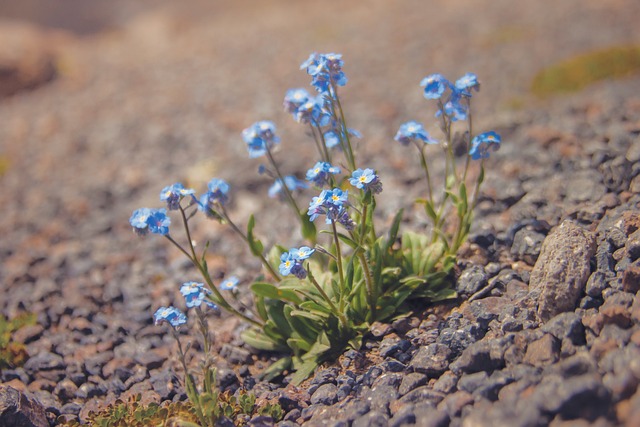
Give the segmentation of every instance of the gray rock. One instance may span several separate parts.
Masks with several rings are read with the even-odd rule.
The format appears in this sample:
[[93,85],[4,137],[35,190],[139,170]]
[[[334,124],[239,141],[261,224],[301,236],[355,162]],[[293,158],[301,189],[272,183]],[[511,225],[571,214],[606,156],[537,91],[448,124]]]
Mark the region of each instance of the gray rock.
[[443,344],[435,343],[420,348],[411,361],[412,362],[408,366],[416,372],[425,374],[431,377],[437,377],[447,370],[452,353],[448,346]]
[[565,221],[544,240],[540,256],[531,274],[530,283],[531,293],[539,297],[538,316],[545,321],[564,311],[573,311],[584,288],[590,273],[590,261],[595,253],[595,238],[592,232],[588,231],[569,221]]
[[389,424],[388,418],[380,412],[373,410],[372,411],[354,420],[352,424],[351,423],[352,427],[387,427]]
[[477,389],[487,382],[489,376],[486,372],[482,371],[477,373],[463,375],[458,381],[457,386],[459,390],[465,391],[471,394]]
[[514,342],[514,334],[510,334],[504,337],[476,342],[465,349],[459,358],[450,364],[450,368],[455,374],[467,373],[471,373],[483,371],[491,371],[505,367],[505,352]]
[[444,394],[436,391],[431,388],[427,386],[422,386],[413,390],[405,395],[398,400],[403,404],[410,403],[415,404],[425,402],[429,402],[435,406],[444,398]]
[[458,380],[458,376],[449,371],[441,375],[439,379],[435,382],[433,386],[434,390],[447,394],[452,392],[456,388]]
[[336,385],[331,383],[325,383],[318,387],[318,389],[312,394],[311,399],[311,403],[314,404],[332,405],[338,401],[338,389]]
[[607,288],[608,284],[607,279],[608,275],[601,270],[597,270],[590,275],[586,285],[585,291],[588,296],[595,298],[599,298],[602,296],[602,292]]
[[566,338],[570,339],[574,345],[585,345],[585,331],[580,316],[573,312],[567,312],[565,313],[561,313],[551,319],[542,326],[542,331],[549,333],[559,340]]
[[26,394],[15,389],[9,386],[0,385],[0,425],[10,427],[49,427],[49,423],[46,416],[43,406],[36,400]]
[[64,362],[62,357],[56,354],[48,352],[41,352],[32,357],[28,359],[24,366],[24,370],[30,374],[32,374],[38,371],[53,370],[57,370],[65,368]]
[[610,403],[611,394],[596,375],[587,374],[566,379],[555,377],[547,377],[534,391],[532,398],[539,408],[546,413],[562,415],[565,419],[582,418],[593,420],[606,413]]
[[515,234],[511,250],[511,254],[517,258],[526,262],[531,265],[533,265],[539,257],[542,245],[545,238],[545,235],[536,231],[526,228],[522,228]]
[[429,381],[429,377],[424,374],[416,372],[412,372],[403,376],[402,381],[398,389],[398,391],[401,396],[404,395],[418,387],[425,385]]
[[461,274],[456,284],[456,290],[458,294],[464,297],[472,295],[487,285],[488,281],[488,277],[482,266],[476,265],[472,265],[464,270]]

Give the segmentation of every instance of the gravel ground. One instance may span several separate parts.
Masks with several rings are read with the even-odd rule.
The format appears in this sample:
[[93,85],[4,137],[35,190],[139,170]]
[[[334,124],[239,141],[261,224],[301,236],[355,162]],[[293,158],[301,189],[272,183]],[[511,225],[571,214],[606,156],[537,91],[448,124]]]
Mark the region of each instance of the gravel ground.
[[[26,310],[38,314],[38,325],[23,329],[13,338],[26,344],[31,357],[23,368],[2,370],[0,385],[27,391],[45,407],[48,420],[81,418],[118,397],[141,393],[147,401],[182,399],[174,344],[164,329],[153,325],[151,315],[158,306],[181,302],[178,284],[198,277],[178,252],[157,238],[137,239],[126,221],[137,206],[158,206],[157,193],[166,185],[181,180],[201,190],[213,175],[230,181],[233,191],[232,215],[240,222],[259,211],[258,230],[268,244],[294,245],[298,238],[280,218],[285,211],[264,196],[269,185],[256,171],[258,163],[248,159],[239,132],[259,118],[277,122],[283,141],[279,156],[286,170],[300,174],[315,162],[312,144],[280,107],[285,89],[309,84],[297,65],[313,51],[343,52],[349,82],[342,94],[350,125],[365,134],[358,148],[362,160],[378,170],[386,187],[379,203],[381,225],[419,194],[419,168],[410,154],[391,140],[400,123],[410,119],[428,121],[434,110],[422,97],[418,83],[426,75],[437,71],[453,78],[473,70],[484,83],[474,105],[476,129],[496,129],[503,137],[503,147],[491,160],[470,241],[460,253],[459,302],[430,308],[393,325],[375,325],[362,350],[349,352],[296,390],[286,382],[262,383],[251,376],[267,365],[270,358],[241,345],[235,319],[214,318],[221,386],[226,389],[251,388],[259,397],[279,400],[287,414],[281,425],[415,425],[435,426],[640,425],[640,304],[637,297],[640,286],[640,77],[598,83],[574,95],[536,101],[527,91],[538,69],[580,52],[640,41],[638,1],[525,2],[516,10],[508,1],[450,2],[296,2],[282,0],[256,5],[244,1],[213,4],[191,0],[188,7],[158,5],[85,36],[21,23],[1,22],[0,65],[14,71],[0,78],[0,157],[7,170],[0,176],[2,215],[0,219],[0,313],[11,316]],[[238,274],[246,287],[259,268],[226,228],[201,220],[193,233],[212,242],[210,267],[217,278]],[[405,227],[418,229],[426,222],[419,212],[408,209]]]

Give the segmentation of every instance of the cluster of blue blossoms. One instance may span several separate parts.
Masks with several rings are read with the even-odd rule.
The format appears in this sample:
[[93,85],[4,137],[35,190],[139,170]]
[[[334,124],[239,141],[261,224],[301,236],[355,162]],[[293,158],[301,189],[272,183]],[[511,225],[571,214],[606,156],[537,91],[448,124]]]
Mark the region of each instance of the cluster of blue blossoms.
[[281,263],[279,267],[280,274],[284,276],[293,275],[300,279],[303,279],[307,277],[307,272],[303,265],[303,261],[309,258],[316,250],[305,246],[298,248],[292,248],[287,252],[283,253],[280,258]]
[[[440,104],[435,116],[440,117],[444,113],[451,122],[467,119],[469,114],[469,103],[473,90],[478,91],[480,84],[475,74],[468,73],[452,83],[440,74],[433,74],[426,77],[419,84],[424,87],[424,97],[433,100],[437,100]],[[414,121],[410,121],[401,125],[394,139],[404,145],[408,145],[411,143],[438,144],[438,141],[430,136],[421,123]],[[473,160],[488,158],[490,152],[498,149],[502,139],[494,130],[476,135],[471,142],[469,154]]]
[[355,224],[349,215],[347,210],[348,202],[348,191],[344,191],[339,188],[335,188],[331,190],[323,189],[319,196],[314,197],[310,203],[307,214],[312,222],[320,215],[326,215],[326,224],[333,224],[336,222],[342,224],[348,230],[352,230],[355,226]]

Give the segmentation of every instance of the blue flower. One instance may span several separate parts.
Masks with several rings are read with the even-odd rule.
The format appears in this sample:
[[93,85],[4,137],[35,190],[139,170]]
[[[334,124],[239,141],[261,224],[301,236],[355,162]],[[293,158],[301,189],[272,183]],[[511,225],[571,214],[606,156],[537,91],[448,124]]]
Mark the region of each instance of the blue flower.
[[306,61],[301,64],[301,69],[306,69],[307,73],[312,76],[312,84],[318,92],[322,93],[327,92],[332,83],[339,86],[343,86],[347,83],[347,79],[342,69],[343,64],[342,55],[333,53],[322,54],[312,53]]
[[165,235],[169,233],[169,227],[171,223],[170,218],[166,214],[166,209],[157,209],[153,210],[147,221],[149,229],[152,233],[157,234]]
[[471,97],[471,90],[476,89],[474,90],[479,91],[480,83],[478,82],[476,74],[472,73],[467,73],[455,82],[455,88],[463,94],[464,96]]
[[217,203],[223,206],[227,203],[228,199],[229,186],[227,182],[221,179],[214,178],[209,181],[208,185],[209,195],[209,199],[210,203]]
[[152,210],[148,208],[141,208],[134,211],[129,221],[135,233],[141,236],[143,236],[147,234],[149,230],[148,225],[148,219],[152,214]]
[[305,246],[298,248],[292,248],[287,252],[283,253],[280,258],[281,262],[279,269],[280,273],[284,276],[293,275],[300,279],[306,278],[307,272],[303,265],[303,261],[309,258],[315,250]]
[[471,142],[471,147],[469,154],[473,160],[477,160],[491,157],[490,156],[490,151],[495,151],[499,149],[501,142],[501,136],[494,131],[490,131],[478,135],[473,138]]
[[[298,179],[294,175],[284,176],[284,182],[287,187],[291,192],[295,191],[299,189],[303,189],[308,188],[308,185],[304,182]],[[283,187],[281,179],[277,178],[269,189],[268,192],[269,197],[273,198],[277,196],[283,196]]]
[[313,182],[316,186],[321,187],[329,181],[330,175],[338,174],[341,173],[340,168],[332,166],[329,162],[317,162],[314,167],[308,170],[306,174],[306,180]]
[[394,138],[397,141],[406,146],[411,142],[420,140],[428,144],[437,144],[438,141],[430,137],[427,131],[426,131],[421,123],[414,121],[410,121],[401,125],[397,133]]
[[328,148],[332,148],[336,146],[340,146],[341,140],[338,133],[337,132],[333,130],[328,130],[330,131],[325,132],[323,136],[324,137],[325,145]]
[[172,306],[167,307],[160,307],[154,314],[154,320],[156,325],[159,325],[165,322],[170,324],[173,328],[177,330],[180,326],[186,324],[187,320],[186,316],[178,309]]
[[341,224],[350,231],[354,225],[347,211],[346,206],[348,204],[348,191],[344,191],[339,188],[335,188],[332,190],[323,190],[319,196],[313,198],[309,206],[307,214],[310,218],[310,221],[314,221],[319,215],[326,215],[325,223],[330,224],[337,222]]
[[250,158],[255,158],[263,155],[276,144],[281,140],[275,135],[276,127],[271,121],[260,121],[243,130],[242,135],[245,142],[248,148]]
[[216,208],[225,206],[229,199],[228,193],[230,188],[227,182],[221,179],[213,178],[208,182],[208,190],[205,194],[201,195],[198,201],[198,209],[204,212],[207,217],[212,218],[218,218],[218,216],[215,212]]
[[185,298],[187,308],[200,307],[203,302],[209,307],[213,309],[217,309],[216,305],[210,301],[206,299],[206,296],[212,294],[211,290],[207,289],[203,283],[193,282],[187,282],[182,284],[180,291]]
[[370,191],[374,194],[380,193],[382,190],[382,184],[379,179],[374,170],[368,168],[366,169],[358,169],[353,172],[350,180],[350,184],[359,189],[361,189],[364,191]]
[[443,94],[447,88],[451,87],[451,83],[445,78],[440,74],[436,73],[426,77],[421,81],[420,86],[425,87],[424,92],[424,97],[428,99],[440,99]]
[[[464,120],[467,118],[468,110],[468,106],[464,100],[464,94],[460,90],[454,89],[446,103],[444,105],[444,112],[453,122],[458,121]],[[439,110],[435,115],[437,118],[441,115],[443,111]]]
[[219,288],[222,290],[234,290],[237,286],[239,282],[239,279],[235,276],[230,276],[230,277],[224,280],[220,283]]
[[293,114],[296,121],[300,123],[311,123],[317,126],[324,126],[330,122],[330,115],[323,107],[324,102],[321,96],[316,98],[310,97],[297,108]]
[[307,101],[310,97],[310,96],[306,89],[300,88],[295,89],[290,89],[286,92],[283,105],[286,112],[290,113],[295,114],[299,107]]
[[295,259],[300,261],[308,259],[315,251],[315,249],[305,246],[303,246],[299,248],[292,248],[289,252]]
[[195,194],[195,190],[191,189],[187,189],[180,183],[176,183],[166,187],[161,191],[160,196],[160,200],[166,202],[169,210],[177,210],[180,205],[180,201],[186,196],[191,196]]

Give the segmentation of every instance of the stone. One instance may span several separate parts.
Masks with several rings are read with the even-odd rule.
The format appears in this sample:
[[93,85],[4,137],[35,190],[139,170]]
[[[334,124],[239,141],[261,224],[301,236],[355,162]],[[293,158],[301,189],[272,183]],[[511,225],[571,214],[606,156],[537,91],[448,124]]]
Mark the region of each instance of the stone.
[[354,427],[387,427],[389,423],[388,418],[380,412],[374,410],[354,420],[351,426]]
[[640,260],[636,260],[627,267],[624,272],[622,278],[622,287],[625,292],[636,293],[640,290]]
[[515,234],[511,250],[511,254],[518,259],[523,261],[531,265],[534,265],[540,254],[542,244],[546,236],[543,234],[527,228],[523,228],[518,231]]
[[338,401],[338,389],[336,385],[332,383],[326,383],[319,386],[312,395],[310,400],[312,404],[333,405]]
[[489,340],[485,339],[470,345],[469,347],[464,350],[459,358],[450,364],[450,368],[455,374],[466,373],[471,373],[483,371],[491,371],[505,367],[505,352],[514,342],[514,334],[510,334],[504,337]]
[[437,409],[446,412],[451,419],[461,415],[462,410],[465,406],[473,404],[474,398],[469,392],[465,391],[458,391],[454,393],[447,396],[438,404]]
[[409,368],[416,372],[422,373],[430,377],[437,377],[447,370],[452,353],[448,346],[443,344],[435,343],[420,348],[413,357],[409,365]]
[[49,423],[46,416],[44,407],[36,400],[25,393],[17,390],[10,386],[0,385],[0,425],[10,427],[49,427]]
[[605,412],[610,402],[611,394],[596,375],[588,374],[569,378],[548,377],[540,383],[532,395],[532,399],[541,410],[549,413],[562,415],[565,419],[582,418],[593,420]]
[[595,253],[595,235],[570,221],[566,220],[550,233],[543,243],[540,255],[531,274],[530,281],[531,293],[537,296],[539,303],[537,313],[541,320],[545,321],[562,312],[574,310],[581,294],[584,290],[588,278],[590,274],[590,262]]
[[567,312],[565,313],[561,313],[546,322],[541,328],[542,331],[549,333],[559,340],[566,338],[570,339],[574,345],[585,345],[585,331],[580,316],[573,312]]
[[32,357],[28,359],[24,366],[25,371],[31,374],[39,371],[50,370],[55,370],[64,369],[65,365],[62,357],[56,354],[48,352],[41,352]]
[[404,375],[398,389],[399,394],[402,396],[413,390],[418,387],[422,386],[428,383],[429,379],[427,375],[421,373],[415,372]]
[[604,272],[600,270],[597,270],[590,275],[586,285],[585,291],[588,296],[596,298],[600,298],[602,296],[602,292],[606,289],[608,285],[607,281],[608,275]]
[[551,334],[546,334],[541,338],[532,342],[528,345],[523,361],[533,366],[544,366],[555,362],[558,360],[561,342]]
[[482,384],[486,382],[489,376],[486,372],[482,371],[471,374],[464,375],[459,379],[457,384],[457,388],[471,394],[482,385]]
[[474,294],[487,285],[488,281],[488,277],[482,266],[472,265],[464,270],[460,275],[456,283],[456,290],[460,296],[467,297]]

